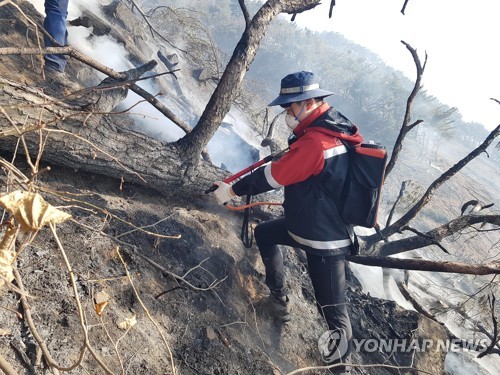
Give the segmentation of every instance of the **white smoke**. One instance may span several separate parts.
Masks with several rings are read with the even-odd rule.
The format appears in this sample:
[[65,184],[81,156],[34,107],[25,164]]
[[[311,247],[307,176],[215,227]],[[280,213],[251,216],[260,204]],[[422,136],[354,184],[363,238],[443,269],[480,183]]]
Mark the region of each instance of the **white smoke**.
[[[92,29],[81,26],[74,26],[68,25],[68,40],[69,44],[93,59],[116,71],[124,71],[134,68],[123,45],[110,36],[97,36],[92,34]],[[144,100],[130,89],[127,97],[115,110],[123,110],[134,106],[130,111],[136,123],[136,130],[166,142],[173,142],[185,135],[184,131],[174,124],[147,102],[136,104]],[[173,90],[163,96],[156,96],[160,101],[180,117],[186,117],[185,122],[192,122],[193,116],[200,115],[210,95],[206,87],[201,90],[197,82],[193,81],[188,68],[177,73],[191,108],[186,108],[177,99]],[[250,154],[243,150],[229,137],[218,136],[213,138],[207,147],[213,161],[217,165],[226,165],[231,172],[236,172],[257,161]],[[249,126],[242,116],[238,115],[237,111],[232,110],[224,120],[233,124],[233,131],[264,155],[268,154],[267,150],[262,150]],[[106,20],[100,6],[109,4],[112,0],[78,0],[69,2],[68,13],[68,22],[82,15],[84,8]],[[160,90],[152,80],[138,82],[137,84],[153,95],[159,94]],[[43,0],[31,0],[32,4],[43,16],[45,13]],[[107,76],[95,70],[96,75],[100,81]],[[176,45],[182,45],[182,41],[176,41]]]

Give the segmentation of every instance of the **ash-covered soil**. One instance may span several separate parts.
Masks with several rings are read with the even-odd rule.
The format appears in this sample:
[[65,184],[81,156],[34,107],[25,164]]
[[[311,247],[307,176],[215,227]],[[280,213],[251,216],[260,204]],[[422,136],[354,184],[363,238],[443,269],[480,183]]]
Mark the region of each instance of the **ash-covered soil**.
[[[81,310],[75,301],[69,273],[55,239],[48,228],[42,229],[19,254],[16,265],[26,293],[29,310],[24,310],[17,292],[2,290],[0,317],[1,324],[0,353],[20,374],[50,374],[39,345],[45,345],[54,362],[63,368],[78,364],[70,374],[105,373],[104,367],[113,373],[140,374],[173,374],[172,362],[178,374],[279,374],[310,366],[323,366],[317,346],[318,339],[327,327],[315,305],[304,255],[292,249],[284,249],[293,306],[292,321],[285,325],[279,324],[260,307],[259,300],[267,294],[262,264],[256,246],[246,250],[239,239],[241,216],[218,205],[202,193],[192,197],[169,196],[101,176],[92,176],[54,166],[44,177],[42,186],[53,193],[44,195],[50,203],[72,214],[73,219],[57,226],[57,235],[74,272]],[[375,299],[361,293],[358,282],[351,276],[347,292],[355,337],[366,338],[410,338],[417,325],[417,313],[401,310],[392,302]],[[406,363],[409,358],[397,357],[387,358],[379,353],[354,353],[355,363]],[[385,368],[356,368],[354,374],[381,374],[393,371]],[[136,322],[129,330],[120,329],[117,324],[135,316]],[[96,303],[104,294],[109,301],[99,316]],[[306,373],[327,373],[323,370],[312,370]],[[28,325],[27,314],[32,317],[32,327]],[[178,240],[160,236],[182,236]],[[80,360],[85,342],[88,347]]]

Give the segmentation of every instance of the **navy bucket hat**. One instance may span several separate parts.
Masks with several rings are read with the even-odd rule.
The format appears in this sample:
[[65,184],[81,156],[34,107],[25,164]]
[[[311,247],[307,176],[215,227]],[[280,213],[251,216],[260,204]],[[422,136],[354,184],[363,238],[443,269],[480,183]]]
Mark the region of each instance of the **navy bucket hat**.
[[305,71],[301,71],[299,72],[293,73],[286,76],[281,80],[281,87],[279,96],[270,103],[269,106],[281,105],[313,98],[320,98],[332,95],[334,93],[332,92],[320,89],[319,83],[314,73]]

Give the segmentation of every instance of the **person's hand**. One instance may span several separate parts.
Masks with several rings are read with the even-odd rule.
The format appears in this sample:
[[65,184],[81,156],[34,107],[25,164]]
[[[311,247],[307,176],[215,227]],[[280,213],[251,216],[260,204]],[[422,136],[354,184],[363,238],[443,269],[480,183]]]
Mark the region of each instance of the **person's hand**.
[[217,181],[213,183],[219,187],[214,191],[214,195],[216,199],[219,204],[223,204],[230,200],[236,196],[232,190],[231,185],[226,183],[222,181]]

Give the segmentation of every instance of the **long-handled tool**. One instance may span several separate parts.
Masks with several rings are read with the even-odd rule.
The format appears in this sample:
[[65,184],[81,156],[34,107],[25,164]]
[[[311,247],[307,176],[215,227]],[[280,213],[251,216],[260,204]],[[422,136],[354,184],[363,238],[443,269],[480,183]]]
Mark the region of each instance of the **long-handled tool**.
[[[240,171],[235,174],[230,176],[222,181],[225,183],[230,183],[244,175],[269,162],[277,158],[281,157],[283,153],[285,153],[288,149],[288,148],[275,154],[269,155],[257,162]],[[205,190],[205,194],[213,192],[218,189],[218,185],[213,184],[209,189]]]
[[[251,234],[249,218],[250,212],[250,208],[255,205],[251,203],[251,195],[247,195],[246,205],[241,208],[245,210],[242,228],[241,232],[240,237],[245,247],[250,248],[252,245],[253,239],[253,235]],[[268,156],[233,175],[227,178],[222,182],[230,183],[261,166],[267,163],[277,159],[281,157],[289,148],[288,148],[275,154],[268,155]],[[211,193],[218,189],[218,185],[213,184],[209,189],[205,190],[205,194]],[[231,206],[231,209],[235,210],[239,210],[239,208]],[[268,205],[275,204],[273,203],[265,202]]]

